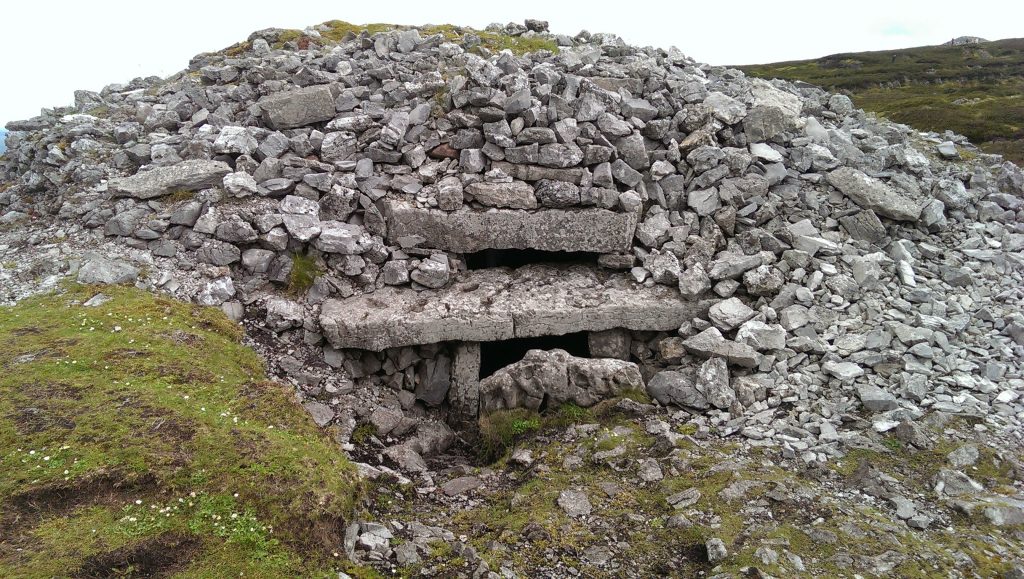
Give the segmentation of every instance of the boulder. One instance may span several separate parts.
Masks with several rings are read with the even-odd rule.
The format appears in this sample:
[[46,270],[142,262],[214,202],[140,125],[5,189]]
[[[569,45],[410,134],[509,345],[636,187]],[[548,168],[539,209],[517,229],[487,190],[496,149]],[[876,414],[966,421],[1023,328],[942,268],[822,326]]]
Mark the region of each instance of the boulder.
[[827,179],[830,184],[863,208],[872,210],[878,214],[899,221],[916,221],[920,218],[922,210],[921,206],[881,181],[867,175],[861,171],[850,167],[841,167],[828,173]]
[[327,121],[333,118],[336,112],[333,93],[328,85],[316,85],[289,91],[273,94],[263,98],[258,103],[263,115],[264,120],[271,129],[278,130],[301,127],[315,123]]
[[663,370],[654,375],[648,382],[646,388],[647,393],[661,404],[693,408],[701,411],[709,408],[709,402],[704,393],[697,389],[694,376],[690,373],[673,370]]
[[138,278],[139,270],[125,261],[112,258],[108,258],[96,253],[89,253],[84,257],[77,276],[77,282],[84,284],[118,284],[134,282]]
[[545,399],[551,408],[568,402],[583,407],[589,407],[604,399],[613,397],[626,390],[643,388],[643,381],[638,367],[634,363],[610,358],[592,359],[575,357],[560,349],[550,350],[530,350],[523,359],[479,381],[480,407],[482,412],[490,412],[501,409],[522,408],[538,410]]

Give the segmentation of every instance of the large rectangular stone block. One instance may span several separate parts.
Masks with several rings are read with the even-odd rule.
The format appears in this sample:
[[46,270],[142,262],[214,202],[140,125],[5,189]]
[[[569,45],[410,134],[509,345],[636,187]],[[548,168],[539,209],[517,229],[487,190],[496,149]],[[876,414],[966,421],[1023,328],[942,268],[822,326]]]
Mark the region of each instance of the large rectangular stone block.
[[637,218],[635,213],[623,213],[594,208],[570,210],[548,209],[533,211],[504,209],[478,210],[466,208],[451,212],[417,208],[407,202],[391,200],[387,204],[388,239],[393,242],[404,236],[419,235],[425,239],[423,246],[460,253],[471,253],[487,249],[532,249],[548,251],[611,253],[625,252],[629,250],[636,226]]
[[325,338],[336,348],[380,351],[392,347],[452,341],[483,342],[617,328],[660,331],[676,330],[684,321],[705,315],[714,300],[690,301],[683,298],[675,287],[657,285],[648,287],[635,283],[625,275],[582,266],[547,266],[533,265],[513,270],[501,269],[464,272],[455,284],[443,289],[419,291],[406,287],[385,287],[370,294],[326,301],[322,308],[320,319]]
[[273,94],[263,98],[258,103],[263,112],[264,120],[271,129],[279,130],[304,126],[333,119],[335,114],[334,96],[329,85],[315,85],[294,90]]

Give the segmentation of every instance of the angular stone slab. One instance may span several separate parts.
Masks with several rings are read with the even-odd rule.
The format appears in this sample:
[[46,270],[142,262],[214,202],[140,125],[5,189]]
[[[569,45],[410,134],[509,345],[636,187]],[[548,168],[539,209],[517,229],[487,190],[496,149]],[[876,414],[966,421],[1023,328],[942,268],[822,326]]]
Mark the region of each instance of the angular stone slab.
[[684,321],[706,314],[715,300],[688,301],[674,288],[659,285],[647,287],[634,283],[628,276],[582,266],[563,267],[534,265],[511,271],[506,269],[466,271],[455,284],[439,290],[417,291],[410,288],[385,287],[372,293],[349,298],[328,300],[322,307],[320,322],[326,338],[334,348],[379,351],[393,347],[453,341],[483,342],[617,328],[660,331],[676,330]]
[[276,130],[301,127],[314,123],[327,121],[333,119],[336,113],[333,93],[328,85],[317,85],[270,95],[262,99],[258,103],[263,112],[264,119],[269,128]]
[[417,208],[406,202],[392,200],[387,203],[388,238],[393,244],[405,236],[419,235],[425,239],[423,246],[460,253],[471,253],[487,249],[534,249],[548,251],[623,253],[629,250],[636,226],[636,215],[593,208],[573,210],[547,209],[532,212],[520,210],[496,209],[481,211],[465,208],[452,212]]
[[189,160],[173,165],[140,172],[129,177],[110,179],[109,189],[115,197],[133,197],[139,199],[148,199],[181,191],[196,191],[221,185],[224,177],[233,171],[229,165],[221,161],[197,160]]
[[583,168],[551,168],[538,165],[516,164],[504,162],[493,162],[492,168],[500,170],[516,179],[527,181],[553,180],[570,182],[578,185],[582,182]]
[[849,167],[841,167],[827,174],[827,179],[829,183],[864,209],[869,209],[880,215],[899,221],[916,221],[920,218],[922,211],[921,206],[878,179],[871,177],[860,171]]

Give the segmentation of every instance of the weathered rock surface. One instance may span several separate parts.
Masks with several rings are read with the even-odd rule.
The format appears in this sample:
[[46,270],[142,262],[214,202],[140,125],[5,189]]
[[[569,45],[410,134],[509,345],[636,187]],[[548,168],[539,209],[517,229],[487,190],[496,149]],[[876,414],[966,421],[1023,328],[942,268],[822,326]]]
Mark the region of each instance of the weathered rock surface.
[[260,100],[259,105],[263,112],[263,116],[270,128],[278,130],[294,128],[331,120],[336,114],[333,94],[329,86],[317,85],[270,95]]
[[555,209],[533,212],[502,209],[483,212],[464,208],[453,212],[420,209],[401,201],[389,202],[387,210],[388,238],[393,241],[405,236],[421,236],[428,246],[460,253],[470,253],[488,249],[530,248],[548,251],[582,251],[604,253],[628,251],[636,224],[636,215],[599,209],[583,209],[573,210]]
[[871,177],[856,169],[849,167],[842,167],[828,173],[827,178],[830,183],[864,209],[870,209],[883,216],[900,221],[915,221],[920,218],[922,209],[918,204],[879,180]]
[[149,199],[173,193],[195,191],[221,185],[225,176],[231,173],[231,168],[223,161],[187,160],[172,166],[158,167],[145,171],[141,171],[130,177],[112,179],[109,185],[112,195],[142,199]]
[[643,389],[643,381],[637,365],[631,362],[607,358],[595,359],[574,357],[562,349],[549,350],[530,350],[523,359],[500,370],[494,374],[481,380],[479,386],[481,411],[486,412],[511,408],[528,408],[537,411],[545,400],[555,407],[569,402],[581,407],[589,407],[604,399],[611,398],[625,390]]
[[684,321],[706,313],[711,301],[686,301],[672,288],[664,286],[645,287],[634,284],[620,274],[600,274],[588,269],[531,266],[513,271],[478,270],[461,275],[453,286],[434,292],[419,292],[389,288],[343,300],[329,300],[323,305],[320,321],[325,337],[334,347],[376,350],[415,344],[428,344],[455,340],[481,342],[619,328],[674,330]]
[[122,261],[108,258],[96,253],[92,253],[85,256],[77,276],[77,282],[85,284],[117,284],[133,282],[138,278],[139,270],[130,264]]

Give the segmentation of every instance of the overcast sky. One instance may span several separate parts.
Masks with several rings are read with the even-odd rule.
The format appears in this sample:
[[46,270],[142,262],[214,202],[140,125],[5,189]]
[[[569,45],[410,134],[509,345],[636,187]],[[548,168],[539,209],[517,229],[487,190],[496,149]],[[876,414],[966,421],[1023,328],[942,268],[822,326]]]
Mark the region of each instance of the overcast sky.
[[581,30],[616,33],[632,44],[678,48],[699,61],[715,64],[745,64],[809,58],[850,51],[879,50],[942,43],[955,36],[971,35],[994,39],[1024,36],[1024,2],[1009,0],[928,1],[862,0],[856,2],[708,0],[563,2],[558,0],[473,1],[450,0],[446,2],[383,0],[372,2],[310,2],[249,0],[245,2],[178,0],[170,3],[39,0],[7,3],[0,10],[3,16],[0,73],[4,87],[0,101],[0,123],[37,115],[40,108],[71,104],[75,89],[98,90],[107,84],[127,81],[136,76],[170,75],[186,67],[192,54],[219,49],[246,38],[251,31],[267,27],[300,28],[335,18],[355,23],[386,22],[403,24],[448,23],[482,28],[491,22],[522,22],[526,17],[549,20],[552,32],[574,35]]

